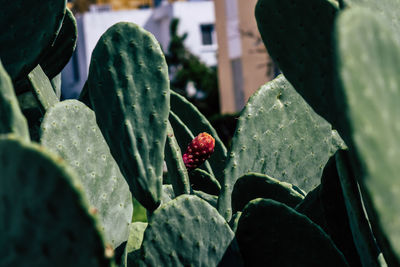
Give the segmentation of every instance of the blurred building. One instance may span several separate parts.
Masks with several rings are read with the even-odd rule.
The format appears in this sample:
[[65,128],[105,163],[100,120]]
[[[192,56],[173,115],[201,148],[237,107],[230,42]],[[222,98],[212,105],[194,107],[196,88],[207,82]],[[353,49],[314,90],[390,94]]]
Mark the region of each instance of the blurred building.
[[256,21],[254,15],[254,11],[257,0],[214,0],[215,8],[216,28],[218,43],[218,69],[221,111],[222,113],[233,112],[241,110],[251,95],[262,85],[276,76],[276,69],[264,46],[257,29]]
[[[67,2],[71,2],[74,7],[73,9],[78,13],[82,13],[86,12],[90,10],[90,6],[96,5],[97,6],[108,6],[112,10],[120,10],[137,9],[154,7],[161,4],[163,0],[70,0]],[[188,1],[186,0],[164,0],[171,3],[181,1]]]
[[[203,62],[210,66],[218,65],[216,56],[217,44],[214,24],[215,24],[214,2],[212,0],[192,1],[160,1],[154,0],[150,1],[106,0],[94,0],[87,5],[88,12],[80,13],[76,13],[78,29],[78,41],[76,50],[71,60],[62,72],[62,84],[64,97],[70,98],[78,96],[87,78],[91,54],[99,38],[109,27],[118,22],[124,21],[136,23],[152,33],[158,40],[165,52],[167,50],[170,39],[169,27],[172,19],[177,18],[180,20],[178,34],[188,33],[185,43],[186,47],[194,54],[198,56]],[[74,10],[77,11],[76,5],[79,1],[73,2]],[[130,7],[136,7],[133,9],[127,9]]]

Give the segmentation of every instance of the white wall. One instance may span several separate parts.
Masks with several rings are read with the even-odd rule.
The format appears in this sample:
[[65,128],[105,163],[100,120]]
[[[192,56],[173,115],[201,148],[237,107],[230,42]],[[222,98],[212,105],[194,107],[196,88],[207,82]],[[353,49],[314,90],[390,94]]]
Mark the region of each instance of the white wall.
[[186,47],[193,53],[201,58],[207,65],[212,66],[217,64],[216,49],[217,51],[216,33],[215,36],[215,44],[206,46],[202,45],[200,25],[203,24],[215,24],[214,1],[199,1],[197,2],[175,2],[173,5],[173,17],[181,19],[180,20],[178,31],[179,35],[188,32],[188,36],[185,42]]
[[132,22],[137,24],[143,27],[149,19],[151,15],[152,11],[151,9],[142,9],[144,10],[120,11],[106,12],[86,13],[82,15],[83,33],[79,33],[80,36],[84,35],[85,42],[84,46],[87,62],[88,64],[90,61],[91,54],[97,42],[103,33],[110,27],[116,23],[121,22]]

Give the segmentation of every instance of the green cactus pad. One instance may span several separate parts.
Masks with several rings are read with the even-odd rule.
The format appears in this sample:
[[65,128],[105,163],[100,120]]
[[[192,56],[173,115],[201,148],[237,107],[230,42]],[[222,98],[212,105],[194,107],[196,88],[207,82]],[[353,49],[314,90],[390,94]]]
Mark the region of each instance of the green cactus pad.
[[240,211],[245,207],[248,202],[254,199],[259,198],[268,198],[285,204],[293,208],[303,200],[305,197],[293,189],[293,185],[285,182],[281,182],[267,175],[255,173],[249,173],[240,177],[236,182],[233,189],[232,194],[232,207],[233,213]]
[[59,102],[59,100],[48,77],[46,75],[40,65],[37,65],[28,75],[28,79],[30,83],[30,87],[32,92],[34,96],[38,101],[39,107],[43,114],[52,106]]
[[77,40],[77,24],[74,16],[72,12],[67,7],[66,11],[61,28],[57,36],[55,41],[44,57],[41,59],[40,64],[49,79],[53,79],[56,75],[60,73],[65,66],[69,61],[75,49]]
[[278,65],[282,72],[288,80],[317,113],[322,116],[333,124],[336,115],[333,104],[333,83],[334,79],[333,70],[333,59],[332,34],[337,7],[325,0],[259,0],[256,6],[255,12],[258,28],[269,54]]
[[243,214],[241,213],[243,212],[239,211],[235,213],[234,213],[229,223],[230,226],[233,231],[236,232],[238,224],[240,217]]
[[335,155],[336,161],[336,165],[344,198],[350,226],[353,237],[354,243],[359,254],[362,266],[380,266],[377,260],[379,252],[376,242],[370,227],[370,224],[366,215],[360,195],[358,183],[356,182],[354,174],[350,165],[348,151],[339,150]]
[[23,114],[26,119],[28,124],[30,137],[32,141],[39,142],[40,138],[40,126],[43,115],[39,107],[40,104],[38,102],[31,91],[26,92],[22,93],[17,96],[18,102],[19,105]]
[[117,23],[108,29],[99,40],[93,52],[89,69],[88,86],[90,101],[95,112],[98,124],[110,148],[111,152],[118,163],[136,199],[150,211],[154,210],[160,205],[162,190],[162,180],[164,153],[169,110],[169,97],[170,93],[167,66],[159,44],[152,34],[132,23]]
[[167,139],[165,151],[165,159],[167,166],[169,179],[173,187],[176,196],[183,194],[190,194],[190,190],[189,177],[184,163],[182,158],[182,154],[176,139],[174,135],[174,132],[170,123],[168,123],[167,134]]
[[36,0],[23,0],[10,1],[2,0],[0,3],[2,7],[0,13],[0,24],[2,29],[4,29],[0,35],[0,57],[6,69],[13,81],[23,77],[33,70],[38,64],[42,56],[51,46],[61,26],[65,12],[67,0],[53,0],[41,1],[39,6]]
[[315,188],[320,182],[323,168],[328,160],[335,152],[339,145],[337,133],[331,129],[331,125],[313,111],[285,78],[282,74],[274,80],[261,87],[249,100],[239,119],[236,131],[232,140],[232,146],[230,151],[219,201],[219,210],[228,221],[230,217],[231,194],[234,184],[239,177],[249,172],[255,172],[268,175],[283,182],[287,182],[308,192]]
[[[170,111],[169,120],[170,123],[174,131],[175,136],[182,153],[186,153],[185,152],[189,144],[195,137],[192,132],[183,122],[173,111]],[[199,168],[213,174],[213,171],[208,160],[203,164],[199,166]]]
[[195,136],[203,132],[206,132],[213,136],[215,140],[215,147],[214,152],[208,160],[213,170],[215,176],[222,181],[223,173],[224,168],[227,155],[227,151],[223,143],[219,137],[216,131],[212,126],[209,121],[205,118],[197,108],[182,96],[172,91],[171,92],[171,109],[180,119],[191,131]]
[[343,0],[347,7],[358,7],[356,6],[362,7],[368,9],[376,15],[380,16],[380,20],[384,20],[387,25],[389,26],[393,33],[392,37],[393,36],[397,41],[400,45],[400,19],[398,14],[400,7],[400,3],[396,0],[378,0],[380,1],[372,0]]
[[162,198],[162,203],[164,204],[170,201],[175,198],[175,194],[172,185],[168,184],[164,184],[162,187],[163,191]]
[[215,208],[217,208],[217,204],[218,198],[217,196],[206,193],[202,191],[193,190],[193,195],[194,195],[205,201]]
[[163,205],[155,211],[150,219],[149,224],[145,232],[141,249],[142,261],[142,266],[216,266],[222,258],[226,250],[234,237],[234,233],[230,229],[228,225],[215,209],[206,202],[195,196],[186,195],[182,195]]
[[132,266],[136,266],[135,265],[140,256],[140,248],[143,240],[144,232],[146,229],[148,224],[143,222],[136,222],[131,224],[129,233],[129,237],[125,248],[125,252],[123,256],[124,258],[124,267]]
[[197,169],[192,170],[189,174],[189,175],[190,182],[192,189],[202,191],[209,194],[214,195],[219,195],[221,188],[220,183],[216,180],[217,179],[205,171],[197,168]]
[[41,143],[51,151],[55,152],[68,162],[71,167],[76,171],[80,179],[91,206],[97,209],[99,216],[102,228],[105,234],[106,242],[110,244],[114,248],[118,247],[122,242],[127,240],[133,210],[132,197],[127,184],[119,169],[117,164],[113,158],[97,124],[94,112],[88,108],[82,103],[76,100],[67,100],[57,104],[46,112],[41,127]]
[[68,169],[66,163],[60,158],[52,155],[43,148],[36,145],[22,142],[10,137],[0,139],[0,196],[1,200],[0,209],[0,266],[110,266],[110,260],[105,257],[105,247],[95,218],[88,213],[89,208],[80,184],[73,172]]
[[26,120],[20,109],[17,98],[15,94],[11,79],[5,70],[1,62],[0,63],[0,134],[5,134],[12,133],[27,141],[31,140],[30,139],[28,125]]
[[400,183],[397,177],[400,172],[398,161],[400,157],[400,105],[400,78],[398,71],[400,64],[400,48],[389,26],[378,16],[367,10],[353,7],[342,13],[337,22],[336,28],[337,52],[337,65],[340,76],[338,86],[339,97],[343,97],[341,105],[346,115],[343,119],[345,132],[343,136],[347,137],[353,168],[362,190],[367,210],[375,236],[389,266],[400,266],[400,223],[399,219],[400,209]]
[[[361,266],[360,257],[356,249],[353,239],[352,231],[350,227],[348,213],[345,204],[335,160],[335,156],[330,158],[330,159],[324,169],[321,181],[321,185],[314,191],[308,194],[305,200],[296,207],[296,211],[305,215],[315,223],[319,225],[331,238],[335,244],[345,257],[348,263],[352,266]],[[350,209],[350,213],[355,212]]]
[[296,211],[306,216],[315,223],[320,226],[324,230],[328,228],[325,216],[321,199],[321,186],[319,186],[313,190],[306,195],[306,196],[295,208]]
[[236,233],[236,236],[243,259],[246,266],[330,266],[334,267],[341,266],[348,266],[342,254],[335,246],[331,239],[323,231],[320,227],[315,224],[305,216],[298,213],[294,210],[283,204],[269,199],[264,199],[258,198],[250,202],[243,211],[240,217]]
[[60,73],[57,75],[50,81],[54,91],[56,95],[58,100],[62,99],[61,98],[61,84],[62,82],[61,73]]

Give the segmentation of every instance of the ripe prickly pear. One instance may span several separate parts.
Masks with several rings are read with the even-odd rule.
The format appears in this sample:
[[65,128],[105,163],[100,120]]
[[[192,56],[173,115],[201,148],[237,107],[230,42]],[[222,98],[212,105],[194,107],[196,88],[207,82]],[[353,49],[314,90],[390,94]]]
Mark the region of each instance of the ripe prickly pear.
[[188,171],[195,169],[207,160],[211,155],[214,151],[215,144],[215,140],[210,134],[203,132],[198,135],[198,136],[194,138],[188,146],[186,151],[183,156],[183,160]]

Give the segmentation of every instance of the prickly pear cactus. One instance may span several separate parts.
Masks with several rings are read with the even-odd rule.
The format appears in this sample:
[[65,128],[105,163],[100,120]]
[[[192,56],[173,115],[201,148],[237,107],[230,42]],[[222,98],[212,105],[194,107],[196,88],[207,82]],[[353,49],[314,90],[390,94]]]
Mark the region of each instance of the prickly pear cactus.
[[234,184],[239,177],[249,172],[255,172],[272,176],[280,181],[292,184],[307,192],[309,192],[319,184],[323,169],[327,161],[335,152],[340,144],[338,135],[326,121],[315,113],[311,108],[295,90],[282,74],[274,80],[261,87],[249,100],[239,119],[236,131],[232,140],[232,146],[230,151],[219,201],[219,211],[229,220],[231,213],[231,194]]
[[294,86],[299,93],[317,113],[332,123],[335,121],[336,117],[334,101],[334,94],[333,81],[334,81],[332,32],[334,27],[334,20],[338,8],[327,0],[259,0],[256,5],[255,14],[259,31],[266,47],[269,53],[290,83]]
[[30,88],[34,97],[36,98],[40,109],[43,114],[52,106],[59,102],[59,100],[57,96],[49,79],[44,72],[40,65],[37,65],[28,75],[28,80],[30,84]]
[[260,174],[254,173],[249,173],[240,177],[236,182],[233,189],[232,194],[232,207],[233,213],[240,211],[242,211],[249,201],[258,198],[267,198],[272,199],[285,204],[293,208],[303,200],[304,196],[294,188],[294,186],[288,183],[281,182],[267,175]]
[[305,216],[298,213],[284,204],[268,199],[259,198],[252,201],[247,205],[239,219],[236,234],[240,250],[246,265],[255,266],[348,266],[343,254],[338,250],[330,238],[324,231]]
[[229,245],[234,237],[233,233],[226,222],[212,206],[195,196],[182,195],[163,205],[153,213],[145,232],[141,249],[141,253],[142,261],[140,266],[216,266],[220,261]]
[[212,126],[208,120],[200,112],[196,107],[183,97],[176,93],[171,90],[171,109],[180,119],[183,123],[189,127],[194,135],[198,135],[202,132],[206,132],[213,136],[215,140],[215,148],[214,152],[212,156],[208,161],[212,167],[214,175],[222,182],[223,172],[227,155],[227,151],[223,143],[218,136],[216,130]]
[[172,185],[174,189],[174,192],[176,196],[183,194],[190,194],[190,187],[189,178],[184,161],[183,162],[181,151],[178,144],[173,131],[172,126],[168,123],[166,148],[165,151],[166,155],[165,159],[168,171],[168,176]]
[[88,197],[90,205],[94,207],[99,215],[102,229],[105,234],[106,242],[115,248],[123,242],[127,240],[133,210],[132,197],[127,184],[110,152],[110,151],[97,125],[94,112],[88,108],[82,103],[76,100],[68,100],[59,103],[49,109],[44,117],[41,127],[41,144],[48,148],[52,152],[56,153],[66,160],[79,176],[85,192]]
[[160,203],[164,152],[169,111],[169,86],[167,65],[158,42],[151,34],[133,23],[117,23],[106,31],[99,40],[93,52],[89,70],[88,85],[88,94],[100,128],[110,148],[112,154],[118,163],[136,199],[149,210],[155,210]]
[[49,50],[47,51],[45,56],[41,59],[40,64],[47,76],[51,79],[58,75],[69,61],[75,49],[77,40],[77,24],[74,16],[71,10],[70,11],[67,7],[65,16],[64,16],[61,28],[54,42]]
[[51,46],[57,35],[62,23],[66,7],[66,0],[51,0],[41,1],[39,7],[37,1],[33,0],[18,0],[10,2],[5,0],[1,0],[0,3],[2,7],[0,13],[0,24],[2,29],[4,29],[0,35],[0,57],[6,69],[13,81],[23,77],[35,68],[39,63],[41,58]]
[[0,134],[5,134],[12,133],[18,136],[27,141],[30,141],[28,125],[26,119],[23,115],[19,106],[14,90],[11,79],[5,70],[1,62],[0,63]]
[[342,99],[342,106],[345,112],[343,131],[352,157],[352,164],[356,175],[364,192],[363,196],[375,235],[389,265],[395,266],[400,264],[400,225],[397,218],[400,213],[400,183],[397,178],[400,168],[398,161],[400,154],[399,144],[400,128],[400,109],[398,104],[400,100],[400,81],[398,73],[400,58],[400,48],[390,28],[380,17],[365,9],[352,7],[341,14],[336,26],[337,54],[337,63],[339,74],[338,99]]
[[97,219],[89,213],[89,207],[80,183],[75,174],[70,170],[62,159],[51,154],[42,147],[24,142],[14,137],[2,137],[0,141],[0,194],[1,198],[0,213],[0,266],[110,266],[110,259],[106,258],[106,250],[101,232],[98,227]]

